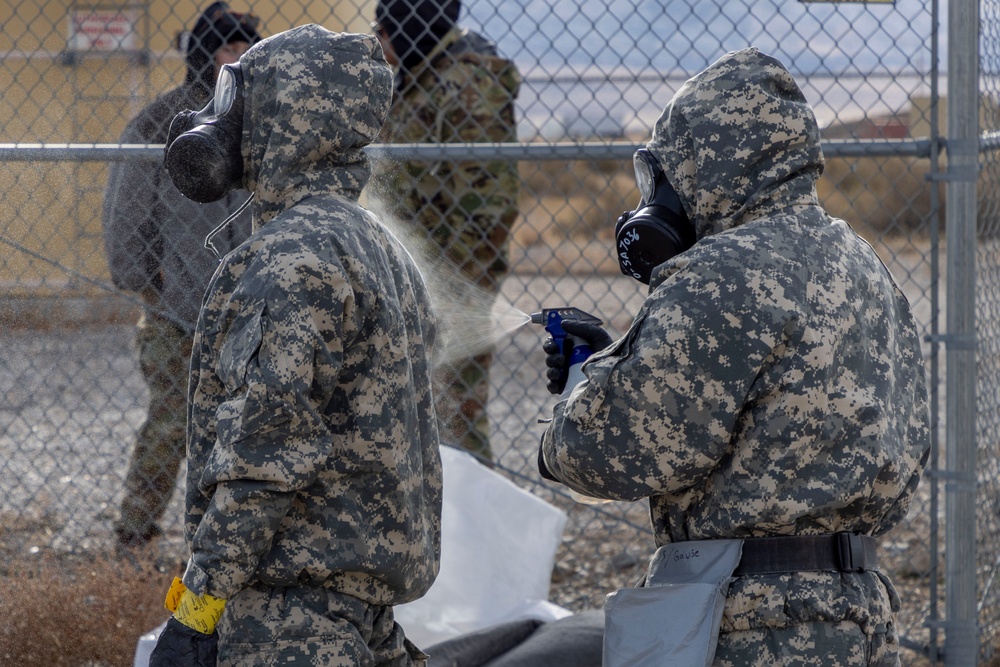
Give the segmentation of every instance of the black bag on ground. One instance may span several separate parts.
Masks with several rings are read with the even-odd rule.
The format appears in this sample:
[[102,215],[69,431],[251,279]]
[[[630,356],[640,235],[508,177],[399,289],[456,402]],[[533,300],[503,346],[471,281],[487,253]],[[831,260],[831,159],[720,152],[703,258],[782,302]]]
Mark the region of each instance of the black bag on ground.
[[427,667],[601,667],[604,629],[604,616],[602,610],[591,610],[546,623],[535,620],[518,621],[502,624],[442,642],[425,650],[430,656]]

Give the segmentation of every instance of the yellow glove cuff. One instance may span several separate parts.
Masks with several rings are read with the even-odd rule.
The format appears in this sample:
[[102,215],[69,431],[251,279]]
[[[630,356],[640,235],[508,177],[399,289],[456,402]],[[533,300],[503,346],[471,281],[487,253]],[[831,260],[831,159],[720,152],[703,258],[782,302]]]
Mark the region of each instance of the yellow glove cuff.
[[175,577],[167,594],[165,602],[165,607],[174,614],[175,619],[186,626],[204,634],[212,634],[226,604],[226,600],[206,594],[199,596],[188,590],[180,578]]

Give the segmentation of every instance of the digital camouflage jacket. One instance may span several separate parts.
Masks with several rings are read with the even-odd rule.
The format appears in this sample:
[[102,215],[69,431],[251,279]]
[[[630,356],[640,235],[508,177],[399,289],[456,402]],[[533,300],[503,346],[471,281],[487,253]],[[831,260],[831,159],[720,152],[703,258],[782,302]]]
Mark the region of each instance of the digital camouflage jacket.
[[[653,271],[649,294],[626,334],[583,366],[587,379],[557,406],[541,443],[545,464],[554,476],[583,495],[630,501],[648,497],[656,545],[685,540],[853,532],[882,535],[904,518],[929,452],[928,408],[919,336],[908,302],[872,248],[843,221],[833,218],[819,205],[814,183],[824,168],[816,116],[783,65],[753,48],[729,54],[683,85],[658,119],[648,149],[657,157],[696,228],[698,243]],[[776,588],[762,589],[752,576],[732,588],[722,630],[782,624],[811,617],[843,618],[854,601],[867,605],[862,587],[845,594],[836,575],[809,573],[774,578]],[[731,599],[746,595],[737,618]]]
[[188,470],[185,531],[192,553],[183,581],[193,591],[229,599],[245,586],[323,586],[377,605],[393,605],[419,598],[429,587],[437,574],[440,543],[441,465],[428,358],[436,334],[427,290],[409,254],[374,216],[356,203],[370,171],[362,149],[376,137],[390,102],[392,76],[374,36],[333,33],[309,24],[271,37],[254,46],[240,59],[247,91],[243,133],[244,186],[254,193],[254,236],[225,258],[211,281],[196,333],[189,393]]
[[[387,162],[378,165],[372,192],[386,211],[405,224],[416,224],[470,278],[486,289],[495,289],[508,270],[509,233],[518,213],[519,179],[516,162],[502,160],[448,161],[431,162],[414,160],[399,164]],[[398,75],[394,100],[380,139],[389,143],[415,143],[512,142],[517,140],[514,102],[522,80],[514,63],[497,55],[494,45],[479,35],[456,27],[446,34],[421,65]]]

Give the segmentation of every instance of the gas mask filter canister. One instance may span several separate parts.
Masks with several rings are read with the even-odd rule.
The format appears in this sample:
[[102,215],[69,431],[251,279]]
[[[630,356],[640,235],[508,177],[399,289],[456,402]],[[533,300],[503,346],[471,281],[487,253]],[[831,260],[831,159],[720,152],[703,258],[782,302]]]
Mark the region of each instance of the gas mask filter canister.
[[243,174],[243,161],[241,148],[244,104],[244,88],[241,66],[237,64],[223,66],[218,78],[213,99],[200,111],[183,111],[176,115],[169,128],[165,152],[165,166],[175,186],[183,195],[196,202],[207,203],[221,199],[231,190],[240,187]]
[[623,213],[617,222],[615,230],[617,256],[622,273],[648,285],[653,269],[674,256],[690,248],[696,241],[695,231],[676,193],[655,157],[646,148],[635,152],[633,161],[637,182],[642,198],[636,210]]

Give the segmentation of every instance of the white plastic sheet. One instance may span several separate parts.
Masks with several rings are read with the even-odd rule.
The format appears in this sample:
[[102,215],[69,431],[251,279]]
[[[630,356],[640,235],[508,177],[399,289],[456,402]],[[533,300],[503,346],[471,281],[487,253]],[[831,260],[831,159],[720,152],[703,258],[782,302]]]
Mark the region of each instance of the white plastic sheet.
[[[418,600],[395,608],[396,619],[416,646],[424,647],[499,623],[528,618],[550,621],[569,616],[571,612],[548,601],[551,571],[567,518],[564,512],[514,484],[464,452],[450,447],[441,447],[444,482],[442,518],[442,549],[440,574],[426,595]],[[133,667],[148,667],[149,655],[161,630],[162,625],[139,638]]]
[[569,611],[548,602],[551,573],[555,556],[567,518],[565,513],[479,463],[470,454],[448,447],[442,447],[444,478],[441,569],[438,578],[425,596],[414,602],[396,607],[396,618],[414,644],[423,647],[499,623],[526,618],[550,621],[570,615]]

